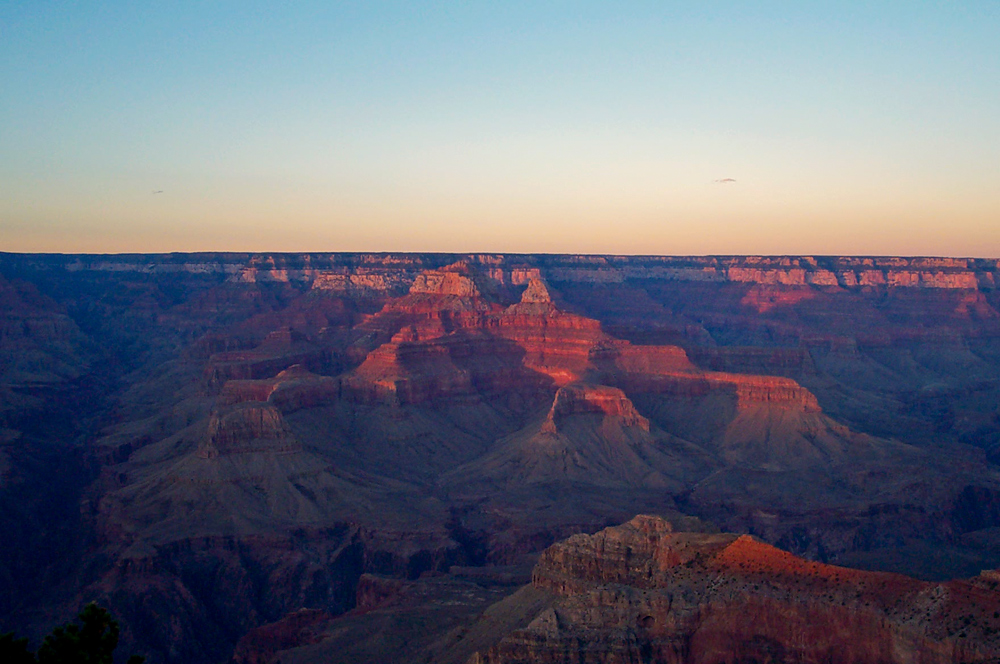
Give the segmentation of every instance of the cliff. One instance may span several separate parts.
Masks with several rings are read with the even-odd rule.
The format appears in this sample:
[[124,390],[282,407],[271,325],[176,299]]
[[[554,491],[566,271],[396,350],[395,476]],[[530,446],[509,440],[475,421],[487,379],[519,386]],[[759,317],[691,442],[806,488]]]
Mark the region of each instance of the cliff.
[[542,432],[557,433],[559,429],[559,423],[570,415],[591,413],[616,418],[624,427],[636,427],[649,432],[649,421],[638,413],[633,404],[620,389],[597,385],[570,384],[558,390],[542,428]]
[[421,270],[442,268],[460,262],[476,266],[497,283],[524,284],[533,276],[540,275],[553,281],[616,283],[629,279],[651,279],[719,283],[755,283],[764,285],[839,287],[843,288],[884,287],[962,289],[993,288],[997,285],[998,260],[992,259],[924,257],[750,256],[665,257],[653,256],[489,254],[379,254],[375,253],[293,254],[204,253],[159,255],[84,255],[0,254],[0,262],[14,269],[35,268],[56,269],[74,273],[84,272],[215,275],[242,283],[270,282],[275,283],[302,282],[320,285],[316,288],[390,290],[412,282]]
[[271,405],[254,403],[243,403],[224,413],[215,413],[210,420],[207,434],[198,451],[200,457],[210,459],[223,455],[265,451],[275,453],[285,453],[297,451],[301,449],[278,410]]
[[858,571],[806,561],[744,535],[675,532],[670,524],[656,517],[639,516],[626,524],[591,535],[577,535],[545,551],[534,571],[532,585],[557,596],[554,606],[541,612],[527,627],[505,636],[498,644],[472,657],[470,663],[589,662],[653,661],[701,664],[743,661],[822,662],[981,662],[1000,657],[1000,594],[972,580],[933,584],[898,575]]

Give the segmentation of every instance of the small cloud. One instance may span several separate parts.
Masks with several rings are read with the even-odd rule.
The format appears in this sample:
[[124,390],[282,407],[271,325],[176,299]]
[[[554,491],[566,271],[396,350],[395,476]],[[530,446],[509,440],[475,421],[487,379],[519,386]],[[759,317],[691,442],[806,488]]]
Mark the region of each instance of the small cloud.
[[736,180],[732,178],[722,178],[724,179],[719,179],[713,180],[717,184],[725,184],[736,183]]

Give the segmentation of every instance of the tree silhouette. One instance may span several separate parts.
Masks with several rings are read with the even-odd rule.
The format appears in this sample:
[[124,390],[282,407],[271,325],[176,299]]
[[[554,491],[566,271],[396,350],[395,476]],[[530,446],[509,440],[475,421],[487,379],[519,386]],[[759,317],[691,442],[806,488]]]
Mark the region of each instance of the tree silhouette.
[[7,664],[32,664],[36,661],[34,656],[27,648],[28,641],[24,638],[16,640],[13,633],[8,633],[0,635],[0,662]]
[[[71,623],[57,627],[44,640],[36,655],[27,650],[27,639],[15,639],[13,633],[0,636],[0,662],[14,664],[98,664],[113,664],[113,654],[119,640],[119,627],[109,612],[94,603],[89,603],[79,614],[77,620],[79,624]],[[128,664],[142,664],[144,658],[134,655],[128,659]]]

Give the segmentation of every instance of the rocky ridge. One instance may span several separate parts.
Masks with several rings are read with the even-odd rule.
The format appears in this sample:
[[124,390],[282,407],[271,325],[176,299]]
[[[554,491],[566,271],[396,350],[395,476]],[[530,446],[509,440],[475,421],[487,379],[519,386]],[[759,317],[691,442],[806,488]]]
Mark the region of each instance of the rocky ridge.
[[517,630],[470,660],[471,664],[647,661],[701,664],[743,661],[926,662],[980,662],[1000,658],[1000,596],[989,574],[977,579],[933,584],[898,575],[858,571],[807,561],[745,535],[676,532],[669,522],[657,517],[638,516],[626,524],[591,535],[576,535],[546,550],[534,570],[532,586],[555,595],[554,605],[540,612],[526,628]]
[[497,281],[521,285],[539,273],[551,280],[613,283],[631,279],[650,279],[724,283],[752,283],[784,286],[941,288],[946,289],[994,288],[997,284],[998,260],[990,259],[927,257],[799,257],[791,256],[645,257],[588,255],[566,256],[509,254],[273,254],[207,253],[203,254],[51,256],[41,255],[3,254],[3,262],[20,266],[42,266],[74,273],[97,272],[155,274],[219,274],[240,283],[273,282],[305,282],[326,290],[392,290],[411,284],[421,270],[438,268],[457,261],[468,261]]

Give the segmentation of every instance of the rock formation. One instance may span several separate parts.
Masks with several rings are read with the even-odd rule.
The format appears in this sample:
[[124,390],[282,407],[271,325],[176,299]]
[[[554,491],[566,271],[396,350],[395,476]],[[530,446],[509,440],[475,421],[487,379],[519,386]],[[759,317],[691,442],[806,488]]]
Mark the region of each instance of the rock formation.
[[649,431],[649,421],[638,413],[632,403],[621,390],[607,386],[578,384],[571,384],[558,390],[542,428],[542,432],[556,434],[559,430],[559,425],[568,415],[593,413],[617,419],[624,427],[637,427],[644,431]]
[[470,660],[473,664],[648,661],[702,664],[744,661],[806,662],[982,662],[1000,658],[1000,593],[977,579],[934,584],[894,574],[863,572],[804,560],[746,535],[675,532],[670,523],[656,517],[638,516],[628,523],[590,535],[576,535],[546,550],[534,571],[532,585],[555,596],[552,605],[539,613],[526,628],[517,630]]

